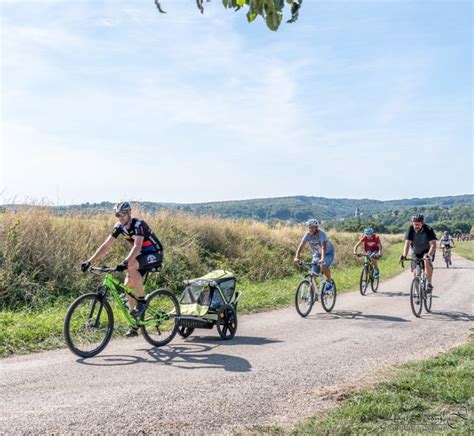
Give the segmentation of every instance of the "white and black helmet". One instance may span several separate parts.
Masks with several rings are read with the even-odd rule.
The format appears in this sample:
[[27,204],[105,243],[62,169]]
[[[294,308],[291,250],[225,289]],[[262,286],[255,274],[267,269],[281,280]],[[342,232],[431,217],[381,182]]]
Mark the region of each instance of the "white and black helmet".
[[320,224],[320,222],[316,219],[310,219],[305,223],[309,226],[319,226]]
[[130,211],[131,209],[130,203],[125,201],[126,202],[120,202],[115,205],[113,209],[114,213],[116,214],[121,213],[125,213]]

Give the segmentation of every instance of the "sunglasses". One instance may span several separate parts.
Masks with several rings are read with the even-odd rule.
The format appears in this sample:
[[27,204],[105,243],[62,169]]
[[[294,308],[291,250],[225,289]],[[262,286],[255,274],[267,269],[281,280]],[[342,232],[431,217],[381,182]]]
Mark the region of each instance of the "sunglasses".
[[115,217],[119,218],[123,218],[123,217],[127,216],[127,213],[123,213],[117,212],[116,214],[115,212]]

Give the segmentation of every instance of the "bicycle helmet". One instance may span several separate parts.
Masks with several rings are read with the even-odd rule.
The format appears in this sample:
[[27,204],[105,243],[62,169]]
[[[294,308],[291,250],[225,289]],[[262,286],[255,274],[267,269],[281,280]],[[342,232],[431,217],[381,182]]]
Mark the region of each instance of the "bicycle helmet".
[[120,202],[115,205],[113,209],[114,213],[117,214],[125,213],[130,211],[131,209],[130,203],[125,201],[126,202]]
[[364,229],[364,234],[366,235],[370,235],[374,233],[374,231],[372,227],[368,227]]
[[424,215],[419,213],[412,216],[412,221],[415,222],[424,222]]
[[310,219],[305,223],[309,226],[319,226],[320,223],[319,222],[317,219]]

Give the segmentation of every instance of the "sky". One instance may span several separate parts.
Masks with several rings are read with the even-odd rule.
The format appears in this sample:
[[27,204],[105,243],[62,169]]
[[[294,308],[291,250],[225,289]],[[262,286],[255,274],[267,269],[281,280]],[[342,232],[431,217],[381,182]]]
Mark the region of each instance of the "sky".
[[160,0],[167,14],[159,14],[152,0],[1,0],[1,99],[0,202],[43,202],[55,204],[129,200],[184,203],[304,195],[352,198],[395,199],[473,193],[472,1],[468,0],[427,1],[419,0],[335,1],[305,0],[296,24],[282,24],[278,32],[271,32],[260,18],[248,25],[244,11],[225,10],[220,0],[205,3],[205,13],[201,15],[192,0]]

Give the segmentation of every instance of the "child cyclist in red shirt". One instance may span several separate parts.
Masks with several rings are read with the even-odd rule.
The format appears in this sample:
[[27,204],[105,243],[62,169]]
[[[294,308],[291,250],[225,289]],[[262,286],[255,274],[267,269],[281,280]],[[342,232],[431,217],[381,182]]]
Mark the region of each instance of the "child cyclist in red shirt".
[[377,260],[382,254],[382,245],[379,236],[375,234],[373,228],[369,227],[364,230],[364,234],[363,236],[354,247],[354,254],[357,254],[357,250],[359,246],[363,243],[366,254],[371,255],[371,259],[374,267],[374,275],[376,278],[379,274]]

